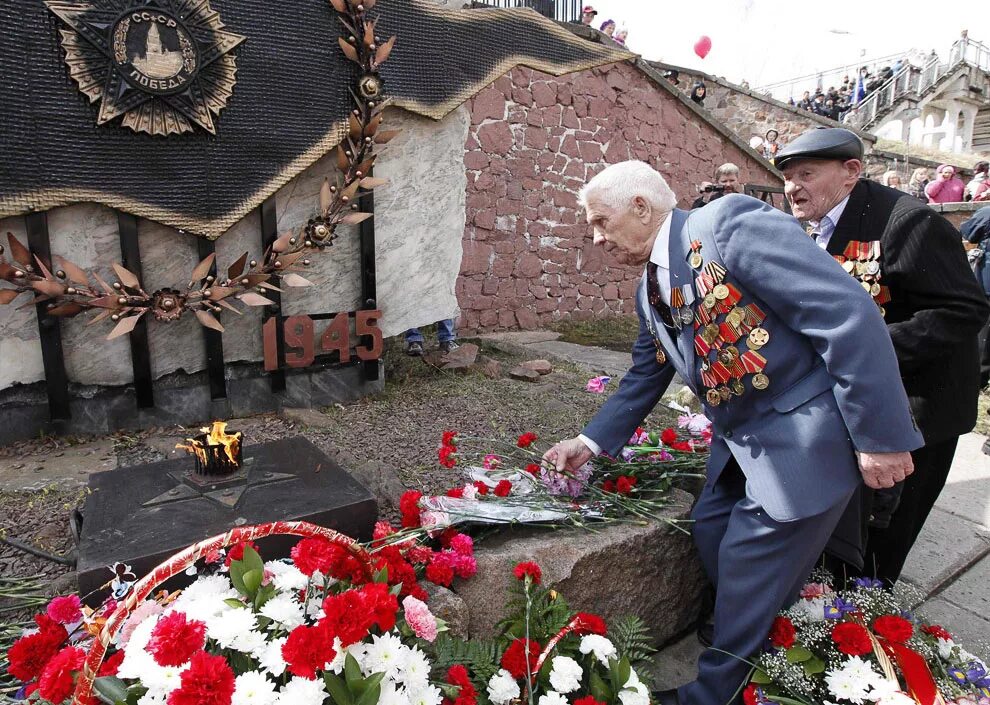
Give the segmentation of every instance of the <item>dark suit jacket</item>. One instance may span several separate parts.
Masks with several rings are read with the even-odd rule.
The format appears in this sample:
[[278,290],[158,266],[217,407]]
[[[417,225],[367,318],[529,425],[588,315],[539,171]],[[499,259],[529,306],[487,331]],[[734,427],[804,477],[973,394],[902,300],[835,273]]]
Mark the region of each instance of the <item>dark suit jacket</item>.
[[891,299],[885,306],[885,318],[913,413],[928,445],[969,432],[975,426],[979,385],[977,335],[990,313],[985,296],[969,268],[958,231],[948,221],[911,195],[862,179],[854,188],[826,249],[833,255],[842,254],[848,242],[881,240],[881,283],[889,287]]

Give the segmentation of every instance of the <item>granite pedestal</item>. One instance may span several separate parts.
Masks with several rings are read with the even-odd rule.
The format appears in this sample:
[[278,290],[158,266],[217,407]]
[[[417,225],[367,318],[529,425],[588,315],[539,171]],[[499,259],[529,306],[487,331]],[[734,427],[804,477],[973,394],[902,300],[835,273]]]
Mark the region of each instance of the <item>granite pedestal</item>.
[[[261,524],[277,520],[302,520],[335,529],[357,540],[370,540],[377,515],[377,502],[372,494],[311,442],[300,436],[243,448],[244,467],[236,474],[206,482],[190,475],[195,461],[189,457],[92,474],[88,484],[90,492],[84,508],[77,569],[81,595],[98,589],[113,577],[109,567],[117,561],[131,566],[137,577],[143,576],[164,559],[198,541],[237,526]],[[286,556],[299,537],[269,537],[258,542],[266,559]]]

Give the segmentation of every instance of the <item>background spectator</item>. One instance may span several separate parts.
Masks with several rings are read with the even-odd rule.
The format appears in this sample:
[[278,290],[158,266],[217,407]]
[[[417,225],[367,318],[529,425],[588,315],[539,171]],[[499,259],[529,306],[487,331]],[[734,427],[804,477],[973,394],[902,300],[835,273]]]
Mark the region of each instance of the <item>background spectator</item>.
[[927,202],[927,196],[925,192],[925,188],[930,182],[930,176],[929,169],[925,167],[919,167],[914,170],[908,184],[908,192],[920,200]]
[[[437,337],[439,350],[445,354],[457,349],[459,345],[455,342],[456,338],[453,318],[437,322]],[[418,328],[412,328],[405,332],[406,346],[406,353],[411,356],[422,356],[424,352],[424,337]]]
[[965,186],[961,180],[955,176],[955,169],[951,165],[943,164],[938,167],[935,181],[930,182],[924,189],[930,203],[949,203],[962,201]]
[[582,14],[580,20],[572,20],[573,23],[586,25],[591,27],[598,12],[590,5],[585,5],[582,10]]
[[627,41],[628,33],[628,29],[624,28],[618,30],[615,34],[613,38],[618,44],[625,46]]
[[774,129],[767,130],[767,132],[763,141],[763,154],[766,159],[771,160],[774,158],[779,150],[780,146],[778,142],[779,135],[778,131]]
[[715,183],[703,182],[699,188],[700,196],[692,203],[692,209],[702,207],[708,203],[728,193],[739,193],[739,168],[735,164],[725,163],[717,168],[714,175]]
[[978,161],[974,167],[975,172],[971,181],[967,184],[964,194],[964,200],[975,200],[978,190],[982,193],[986,189],[979,189],[981,185],[987,183],[988,177],[988,171],[990,171],[990,162],[984,161]]
[[611,19],[607,19],[602,23],[599,30],[611,38],[615,32],[616,26],[615,21]]
[[[983,253],[975,255],[974,271],[990,303],[990,263],[988,259],[987,251],[990,247],[990,207],[979,209],[973,217],[962,223],[960,230],[964,240],[975,248],[970,250],[971,261],[973,261],[974,249],[979,249]],[[979,338],[981,354],[980,375],[980,389],[985,388],[990,380],[990,319],[981,330]]]
[[904,190],[902,187],[901,177],[895,170],[889,170],[882,175],[881,179],[881,183],[886,186],[900,190]]
[[698,81],[694,83],[691,92],[690,99],[698,105],[703,105],[706,95],[706,88],[704,82]]

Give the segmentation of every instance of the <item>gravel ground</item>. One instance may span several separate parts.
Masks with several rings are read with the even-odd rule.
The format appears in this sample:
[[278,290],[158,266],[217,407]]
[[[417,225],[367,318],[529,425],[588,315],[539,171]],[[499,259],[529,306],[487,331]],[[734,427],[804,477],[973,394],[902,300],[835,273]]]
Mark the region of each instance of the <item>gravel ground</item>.
[[[444,430],[455,429],[470,435],[512,438],[526,431],[536,432],[544,449],[557,439],[575,435],[608,397],[583,391],[589,374],[569,364],[557,364],[553,372],[534,383],[484,377],[480,372],[455,373],[436,369],[420,359],[407,357],[395,342],[385,348],[386,386],[381,395],[325,409],[326,427],[305,429],[305,435],[321,448],[338,448],[360,461],[375,461],[394,471],[404,485],[427,492],[439,492],[457,482],[451,471],[438,466],[435,454]],[[40,492],[22,493],[0,492],[0,532],[58,555],[73,550],[68,518],[72,508],[83,505],[85,489],[52,486]],[[196,430],[175,426],[112,435],[118,468],[165,459],[177,440],[192,434]],[[0,544],[0,572],[6,576],[41,576],[61,587],[57,579],[69,573],[69,568],[21,553]],[[270,414],[237,420],[235,428],[244,432],[248,444],[260,443],[304,432],[280,416]],[[23,456],[42,452],[55,454],[67,446],[94,440],[82,438],[44,438],[0,448],[0,456]],[[677,414],[661,408],[648,419],[651,429],[669,425]],[[523,359],[482,347],[482,353],[499,360],[506,371]],[[393,509],[383,505],[383,514],[390,516]]]

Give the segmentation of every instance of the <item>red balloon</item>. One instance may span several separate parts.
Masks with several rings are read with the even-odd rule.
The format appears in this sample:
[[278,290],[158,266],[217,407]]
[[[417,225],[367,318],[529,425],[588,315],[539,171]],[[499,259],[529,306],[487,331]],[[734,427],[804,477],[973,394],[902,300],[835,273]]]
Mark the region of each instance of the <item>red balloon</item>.
[[694,45],[694,51],[700,58],[704,59],[710,51],[712,47],[712,40],[707,36],[702,36]]

